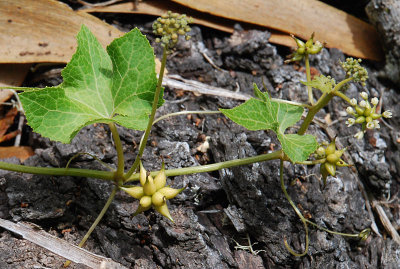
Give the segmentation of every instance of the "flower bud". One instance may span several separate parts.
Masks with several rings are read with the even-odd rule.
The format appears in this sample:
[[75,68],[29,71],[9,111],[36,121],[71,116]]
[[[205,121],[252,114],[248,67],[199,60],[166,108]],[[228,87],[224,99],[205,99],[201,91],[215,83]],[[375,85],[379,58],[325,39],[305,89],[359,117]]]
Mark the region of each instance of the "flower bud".
[[173,198],[185,189],[185,187],[180,189],[176,189],[169,187],[164,187],[157,192],[159,192],[167,198],[165,199],[171,199]]
[[326,150],[326,154],[327,156],[334,153],[336,150],[335,140],[336,138],[327,146]]
[[152,204],[155,206],[160,206],[165,203],[167,199],[166,198],[163,194],[157,191],[153,194],[151,200],[152,198]]
[[311,54],[316,54],[320,52],[324,46],[321,42],[317,41],[311,46],[311,48],[307,51]]
[[151,197],[149,196],[143,196],[140,200],[139,202],[140,206],[144,208],[148,208],[151,207],[152,201]]
[[141,160],[140,163],[140,170],[139,175],[140,183],[143,187],[145,183],[146,182],[147,172],[143,166]]
[[381,118],[383,116],[381,114],[373,113],[371,115],[372,119],[376,120],[377,119]]
[[361,116],[357,117],[358,118],[354,121],[359,124],[366,122],[365,121],[365,117],[364,116]]
[[354,113],[354,109],[353,108],[349,106],[349,107],[346,108],[346,112],[351,115],[355,114]]
[[174,222],[174,221],[170,214],[169,210],[167,206],[167,203],[165,203],[160,206],[154,206],[155,209],[162,215],[166,217],[172,222]]
[[323,163],[322,165],[321,163],[320,169],[320,173],[323,179],[324,186],[325,184],[326,186],[326,181],[327,177],[329,174],[327,170],[326,171],[325,163]]
[[392,112],[389,110],[388,110],[384,112],[383,111],[382,116],[385,118],[392,118]]
[[374,129],[375,128],[375,124],[373,122],[369,122],[366,124],[366,128],[369,129]]
[[355,119],[351,118],[350,118],[346,121],[346,125],[349,127],[353,125],[354,125],[355,121]]
[[339,157],[334,153],[327,156],[327,161],[332,164],[336,164],[339,160],[340,157]]
[[367,100],[368,98],[368,94],[365,92],[361,92],[360,95],[364,100]]
[[353,97],[350,101],[350,103],[352,106],[356,106],[357,104],[357,100],[354,98]]
[[375,97],[371,99],[371,104],[375,106],[378,104],[379,100],[377,97]]
[[319,149],[316,150],[316,154],[320,157],[324,157],[325,155],[325,148],[321,146],[317,148]]
[[362,131],[357,132],[354,136],[354,137],[358,139],[359,139],[359,140],[363,138],[364,134],[364,132]]
[[143,190],[144,194],[149,196],[153,195],[156,191],[156,186],[155,186],[153,178],[149,175],[144,185],[143,186]]
[[295,40],[295,41],[298,47],[299,48],[303,48],[305,47],[305,43],[301,40],[297,38],[293,35],[290,36]]
[[336,164],[333,164],[329,162],[326,162],[325,165],[326,170],[331,176],[335,176],[336,172]]
[[159,173],[155,176],[154,181],[155,187],[156,185],[156,190],[158,190],[162,188],[166,185],[166,180],[165,167],[164,163],[162,163],[162,167]]
[[367,104],[365,100],[361,100],[363,101],[360,101],[359,105],[360,107],[365,108]]
[[142,198],[144,194],[143,189],[143,187],[130,187],[128,188],[122,187],[120,188],[131,196],[137,199],[138,199]]
[[358,106],[356,106],[355,109],[358,115],[363,115],[365,110],[365,109],[362,108]]

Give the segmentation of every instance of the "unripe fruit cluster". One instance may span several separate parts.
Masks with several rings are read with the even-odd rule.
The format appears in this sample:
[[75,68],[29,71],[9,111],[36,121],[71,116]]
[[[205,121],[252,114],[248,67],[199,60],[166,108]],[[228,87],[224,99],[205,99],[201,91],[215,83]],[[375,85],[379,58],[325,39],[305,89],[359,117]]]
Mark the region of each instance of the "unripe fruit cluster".
[[364,86],[366,85],[365,81],[366,82],[368,78],[368,73],[366,69],[360,65],[360,64],[362,60],[360,59],[347,58],[345,62],[341,62],[342,69],[343,68],[346,72],[346,77],[353,77],[355,82],[359,82]]
[[169,11],[157,19],[153,24],[153,33],[161,36],[161,38],[157,38],[155,42],[161,42],[163,47],[173,48],[178,41],[179,35],[185,36],[185,39],[189,41],[190,37],[187,33],[192,30],[188,24],[192,23],[193,19],[191,17],[187,17],[184,13],[183,15]]
[[139,206],[134,215],[135,216],[153,207],[161,214],[166,217],[173,222],[174,222],[169,212],[166,201],[173,198],[178,194],[186,188],[174,189],[170,187],[166,186],[166,178],[164,164],[163,164],[162,168],[158,174],[154,178],[146,171],[140,162],[140,174],[139,176],[141,187],[137,186],[133,187],[121,187],[122,191],[123,190],[131,196],[137,199],[140,199]]
[[357,132],[354,136],[358,139],[362,139],[366,130],[369,129],[379,129],[380,127],[378,119],[382,117],[389,118],[393,117],[391,111],[386,111],[381,114],[376,113],[376,107],[379,102],[378,98],[375,97],[368,101],[368,95],[366,92],[359,93],[363,100],[357,104],[357,100],[354,98],[350,100],[351,106],[347,107],[346,111],[349,115],[355,118],[349,118],[346,122],[347,126],[349,127],[357,123],[362,125],[362,131]]
[[328,175],[335,176],[336,174],[336,167],[339,166],[350,166],[342,160],[341,157],[346,149],[346,148],[339,150],[336,149],[335,138],[326,148],[322,145],[317,149],[316,154],[316,158],[319,159],[325,159],[325,161],[321,164],[320,168],[320,172],[322,176],[324,183],[325,185],[326,183],[326,179]]
[[325,45],[318,41],[314,41],[314,34],[313,32],[310,39],[305,43],[299,39],[298,39],[292,35],[291,36],[295,41],[297,45],[297,49],[296,50],[293,54],[289,56],[291,58],[287,60],[286,59],[285,63],[293,62],[294,61],[298,61],[302,60],[305,55],[314,54],[316,54],[320,52],[324,46]]

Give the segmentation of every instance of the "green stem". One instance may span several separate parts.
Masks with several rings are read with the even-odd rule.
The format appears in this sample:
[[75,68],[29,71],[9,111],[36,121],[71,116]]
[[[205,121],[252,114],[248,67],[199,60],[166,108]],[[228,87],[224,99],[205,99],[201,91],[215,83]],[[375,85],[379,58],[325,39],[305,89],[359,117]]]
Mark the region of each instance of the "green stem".
[[299,135],[303,135],[307,130],[315,115],[318,112],[325,106],[326,106],[333,97],[338,94],[341,88],[347,83],[353,80],[353,78],[351,77],[344,80],[339,83],[328,93],[324,93],[315,105],[312,106],[309,110],[307,115],[300,128],[298,132]]
[[319,163],[323,163],[327,160],[324,158],[322,159],[315,160],[311,161],[308,161],[296,162],[296,164],[310,165],[321,164]]
[[[306,72],[307,82],[311,82],[311,76],[309,60],[309,56],[307,53],[305,56],[305,60]],[[314,105],[314,100],[312,91],[312,87],[308,85],[307,84],[307,89],[309,101],[311,105]]]
[[[114,198],[119,187],[117,186],[115,186],[112,191],[106,203],[94,222],[93,223],[79,244],[78,247],[82,248],[91,234],[97,226],[101,220],[104,216],[112,202]],[[68,267],[70,263],[70,261],[66,261],[64,264],[64,267]]]
[[324,93],[315,105],[312,106],[309,110],[306,117],[303,122],[298,132],[299,135],[303,135],[307,130],[314,117],[316,113],[326,105],[327,105],[334,95],[332,93],[326,94],[328,93]]
[[163,54],[161,64],[160,72],[156,89],[152,106],[152,110],[145,133],[140,145],[138,154],[134,162],[134,163],[130,169],[124,176],[125,179],[129,178],[136,170],[137,169],[149,136],[151,128],[152,127],[156,111],[158,106],[159,98],[162,87],[162,82],[164,74],[166,64],[167,56],[167,51],[168,49],[166,45],[163,49]]
[[322,230],[329,233],[343,236],[350,237],[355,237],[359,238],[360,236],[360,234],[352,234],[344,233],[333,231],[318,225],[315,223],[309,220],[305,219],[306,222],[312,225],[317,228],[317,229]]
[[[205,165],[190,167],[174,169],[165,170],[166,176],[176,176],[190,174],[206,172],[210,172],[232,167],[237,166],[250,164],[265,161],[273,160],[282,158],[284,153],[280,150],[274,152],[241,159],[237,159],[228,161]],[[127,181],[133,181],[139,179],[139,173],[131,175]],[[154,171],[150,173],[153,177],[160,172],[158,171]]]
[[355,79],[352,77],[348,77],[350,78],[347,78],[337,84],[336,85],[333,89],[332,92],[334,92],[336,95],[336,92],[340,91],[343,86],[349,82],[350,82]]
[[346,95],[339,91],[337,91],[333,93],[335,94],[335,95],[341,98],[351,105],[350,98],[349,99]]
[[117,170],[115,174],[115,180],[124,178],[123,177],[124,171],[124,154],[122,145],[120,137],[115,124],[114,123],[110,123],[108,124],[111,131],[115,146],[117,153],[118,162],[117,166]]
[[33,174],[37,174],[53,176],[70,176],[85,177],[102,179],[107,180],[113,180],[114,176],[114,172],[94,170],[89,169],[71,168],[61,168],[41,167],[37,167],[21,165],[7,163],[5,162],[0,162],[0,169],[5,170]]
[[153,125],[158,122],[172,116],[184,115],[189,114],[219,114],[223,112],[217,111],[179,111],[181,112],[176,112],[167,114],[160,117],[155,120],[154,119]]
[[298,253],[293,250],[289,245],[286,240],[285,238],[284,242],[285,246],[290,253],[295,256],[300,257],[305,255],[308,253],[309,241],[308,228],[306,219],[304,217],[296,206],[287,192],[287,191],[284,184],[283,173],[283,160],[281,160],[280,163],[280,176],[281,188],[286,198],[292,207],[303,223],[305,230],[305,245],[306,243],[305,249],[303,253]]

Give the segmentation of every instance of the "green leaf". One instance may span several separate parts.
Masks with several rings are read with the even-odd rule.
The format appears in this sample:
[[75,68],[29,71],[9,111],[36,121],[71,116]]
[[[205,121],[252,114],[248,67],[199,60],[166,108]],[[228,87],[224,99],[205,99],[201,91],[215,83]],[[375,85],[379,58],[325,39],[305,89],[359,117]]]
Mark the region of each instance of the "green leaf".
[[[241,105],[232,109],[220,109],[223,114],[238,124],[241,125],[250,130],[272,130],[276,133],[278,138],[282,145],[282,149],[292,162],[300,162],[306,160],[316,149],[318,144],[314,136],[310,135],[284,134],[285,130],[300,120],[303,112],[303,108],[298,106],[286,103],[279,103],[271,100],[267,93],[263,93],[259,92],[263,95],[263,100],[252,98]],[[259,89],[255,85],[255,91]]]
[[336,84],[334,79],[321,75],[319,76],[315,77],[312,81],[308,82],[301,81],[301,83],[307,86],[311,86],[312,87],[320,90],[325,93],[329,93],[335,86]]
[[68,143],[83,126],[98,122],[107,123],[114,122],[131,129],[145,130],[151,108],[157,81],[155,70],[155,58],[153,50],[145,36],[141,34],[139,30],[135,29],[115,40],[108,46],[106,52],[95,37],[86,26],[82,27],[77,37],[78,45],[77,50],[70,61],[62,72],[63,83],[55,87],[49,87],[41,89],[31,88],[20,94],[20,98],[29,124],[33,130],[50,139]]

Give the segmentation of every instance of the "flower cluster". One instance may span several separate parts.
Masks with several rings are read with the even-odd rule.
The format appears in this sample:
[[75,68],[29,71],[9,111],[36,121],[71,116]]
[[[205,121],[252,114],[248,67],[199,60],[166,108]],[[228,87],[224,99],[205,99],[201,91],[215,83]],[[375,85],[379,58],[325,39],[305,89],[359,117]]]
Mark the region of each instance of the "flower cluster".
[[133,187],[121,187],[121,189],[136,199],[140,199],[138,208],[134,214],[135,216],[149,209],[153,206],[159,213],[166,217],[173,222],[174,222],[170,214],[167,206],[166,201],[173,198],[178,194],[186,188],[174,189],[170,187],[166,186],[166,176],[164,167],[164,163],[162,168],[158,174],[154,178],[146,171],[140,162],[140,174],[139,176],[141,187],[137,186]]
[[336,167],[350,166],[341,159],[341,157],[346,149],[346,148],[339,150],[336,149],[335,138],[330,144],[325,147],[322,145],[317,149],[315,154],[317,159],[323,159],[324,161],[325,162],[321,163],[320,170],[324,183],[325,185],[326,183],[326,179],[328,175],[335,176],[336,174]]
[[186,40],[190,40],[190,36],[186,34],[191,30],[190,26],[187,24],[192,23],[193,19],[191,17],[187,17],[184,13],[183,15],[169,11],[157,19],[153,24],[153,33],[161,36],[161,38],[157,38],[155,42],[161,42],[162,46],[170,48],[174,47],[178,40],[179,35],[185,36]]
[[294,61],[298,61],[302,60],[305,55],[312,54],[316,54],[320,52],[324,46],[325,45],[318,41],[314,41],[314,34],[313,32],[310,39],[305,43],[299,39],[298,39],[292,35],[291,36],[295,41],[297,45],[297,48],[294,53],[289,56],[290,59],[286,60],[285,63],[293,62]]
[[342,69],[343,68],[346,72],[346,77],[353,77],[355,82],[359,82],[364,86],[366,85],[365,81],[366,82],[368,78],[368,73],[366,69],[360,65],[360,64],[362,60],[360,59],[347,58],[345,62],[341,62]]
[[387,118],[391,118],[392,114],[390,110],[385,111],[381,114],[376,113],[376,107],[379,102],[378,97],[371,98],[370,103],[368,100],[368,95],[365,91],[359,94],[364,99],[357,104],[357,100],[354,98],[350,100],[351,106],[347,107],[346,111],[349,115],[355,118],[349,118],[346,122],[347,126],[349,127],[357,123],[362,125],[362,130],[358,132],[353,136],[358,139],[362,139],[367,129],[379,129],[380,127],[378,119],[382,117]]

